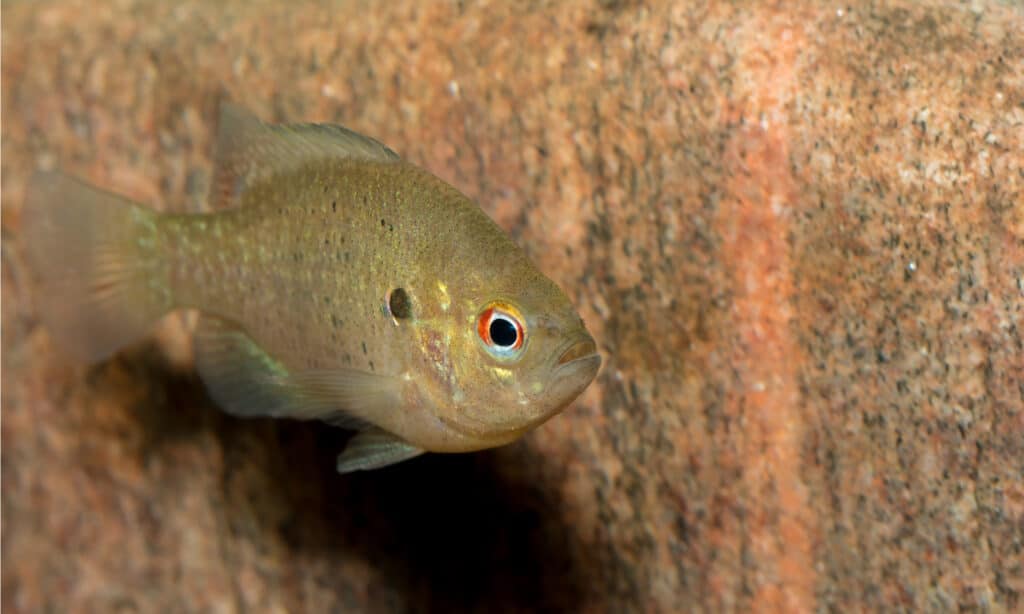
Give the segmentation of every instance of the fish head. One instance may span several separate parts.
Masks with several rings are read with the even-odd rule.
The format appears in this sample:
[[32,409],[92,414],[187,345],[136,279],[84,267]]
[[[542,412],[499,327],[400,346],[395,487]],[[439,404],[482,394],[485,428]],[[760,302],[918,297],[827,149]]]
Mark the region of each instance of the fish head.
[[448,428],[484,447],[510,441],[560,412],[586,388],[597,374],[601,361],[595,342],[568,298],[557,285],[530,266],[523,274],[502,276],[501,284],[485,279],[468,290],[445,320],[445,335],[449,363],[443,378],[443,400],[435,404],[436,415]]

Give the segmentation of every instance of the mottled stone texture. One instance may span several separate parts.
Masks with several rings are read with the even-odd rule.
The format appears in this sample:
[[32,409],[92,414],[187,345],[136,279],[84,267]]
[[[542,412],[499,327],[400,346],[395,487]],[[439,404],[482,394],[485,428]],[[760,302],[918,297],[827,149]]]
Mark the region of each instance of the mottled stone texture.
[[[290,3],[83,1],[3,5],[3,607],[10,611],[567,611],[789,611],[873,609],[1020,611],[1024,602],[1024,13],[999,2],[794,5],[604,2],[324,2],[297,8]],[[331,468],[345,433],[315,424],[234,420],[216,410],[191,370],[186,326],[172,318],[153,340],[92,369],[67,365],[34,316],[18,244],[23,187],[32,168],[56,166],[164,209],[201,209],[210,176],[211,133],[219,99],[241,102],[271,121],[334,120],[375,136],[476,198],[575,299],[607,358],[600,378],[568,412],[511,447],[473,455],[425,458],[378,473],[340,477]]]

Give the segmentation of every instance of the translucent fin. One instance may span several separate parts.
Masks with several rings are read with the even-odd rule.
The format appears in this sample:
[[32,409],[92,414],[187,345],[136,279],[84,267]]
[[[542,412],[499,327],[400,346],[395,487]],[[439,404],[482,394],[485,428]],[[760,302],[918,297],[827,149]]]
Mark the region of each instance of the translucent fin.
[[246,188],[254,182],[277,173],[293,170],[310,161],[333,158],[355,158],[385,162],[394,162],[400,159],[396,153],[381,143],[340,126],[323,124],[268,125],[241,108],[230,104],[224,104],[221,109],[217,140],[216,167],[212,186],[211,203],[215,209],[233,206]]
[[[350,369],[330,369],[298,371],[287,376],[287,384],[302,390],[304,395],[319,402],[343,408],[348,415],[369,424],[378,423],[386,413],[398,411],[402,405],[401,382],[396,378]],[[318,419],[344,427],[336,416],[313,415],[300,417]]]
[[246,417],[267,416],[300,419],[317,419],[345,428],[365,428],[380,411],[393,411],[400,406],[397,383],[393,378],[344,369],[308,371],[292,373],[265,351],[238,326],[218,317],[203,315],[196,335],[196,356],[197,368],[212,396],[228,413]]
[[78,360],[93,362],[107,357],[120,348],[144,336],[152,324],[173,307],[166,269],[158,251],[157,214],[116,195],[101,191],[58,172],[36,173],[31,179],[24,208],[22,236],[27,260],[37,287],[37,306],[42,320],[59,344]]
[[425,450],[413,446],[390,434],[379,429],[371,429],[358,434],[351,439],[344,450],[337,459],[337,471],[342,474],[361,470],[373,470],[404,461],[423,454]]

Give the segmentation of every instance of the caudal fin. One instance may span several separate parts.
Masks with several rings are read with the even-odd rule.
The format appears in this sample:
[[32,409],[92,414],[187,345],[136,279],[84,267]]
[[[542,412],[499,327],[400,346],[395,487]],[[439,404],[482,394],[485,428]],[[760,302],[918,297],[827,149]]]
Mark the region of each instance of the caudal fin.
[[23,239],[26,255],[37,286],[37,309],[43,321],[57,342],[78,360],[93,362],[107,357],[123,346],[144,336],[154,322],[173,307],[166,270],[159,256],[157,214],[118,196],[98,190],[58,172],[34,174],[29,186],[23,214]]

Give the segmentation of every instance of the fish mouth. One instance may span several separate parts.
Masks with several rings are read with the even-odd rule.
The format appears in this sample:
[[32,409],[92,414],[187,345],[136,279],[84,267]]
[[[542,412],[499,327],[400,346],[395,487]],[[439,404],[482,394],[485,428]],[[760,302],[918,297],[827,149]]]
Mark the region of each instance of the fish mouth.
[[601,363],[601,356],[597,352],[597,348],[594,341],[588,334],[582,338],[570,343],[569,347],[559,353],[554,366],[553,376],[556,380],[575,374],[591,372],[595,375]]
[[586,359],[597,356],[597,350],[595,342],[590,337],[577,342],[562,353],[556,362],[556,368],[566,365],[578,360]]
[[538,416],[538,422],[542,422],[564,408],[583,392],[596,376],[602,363],[602,357],[597,351],[596,343],[587,333],[570,342],[567,348],[558,353],[550,379],[543,393],[545,411]]

